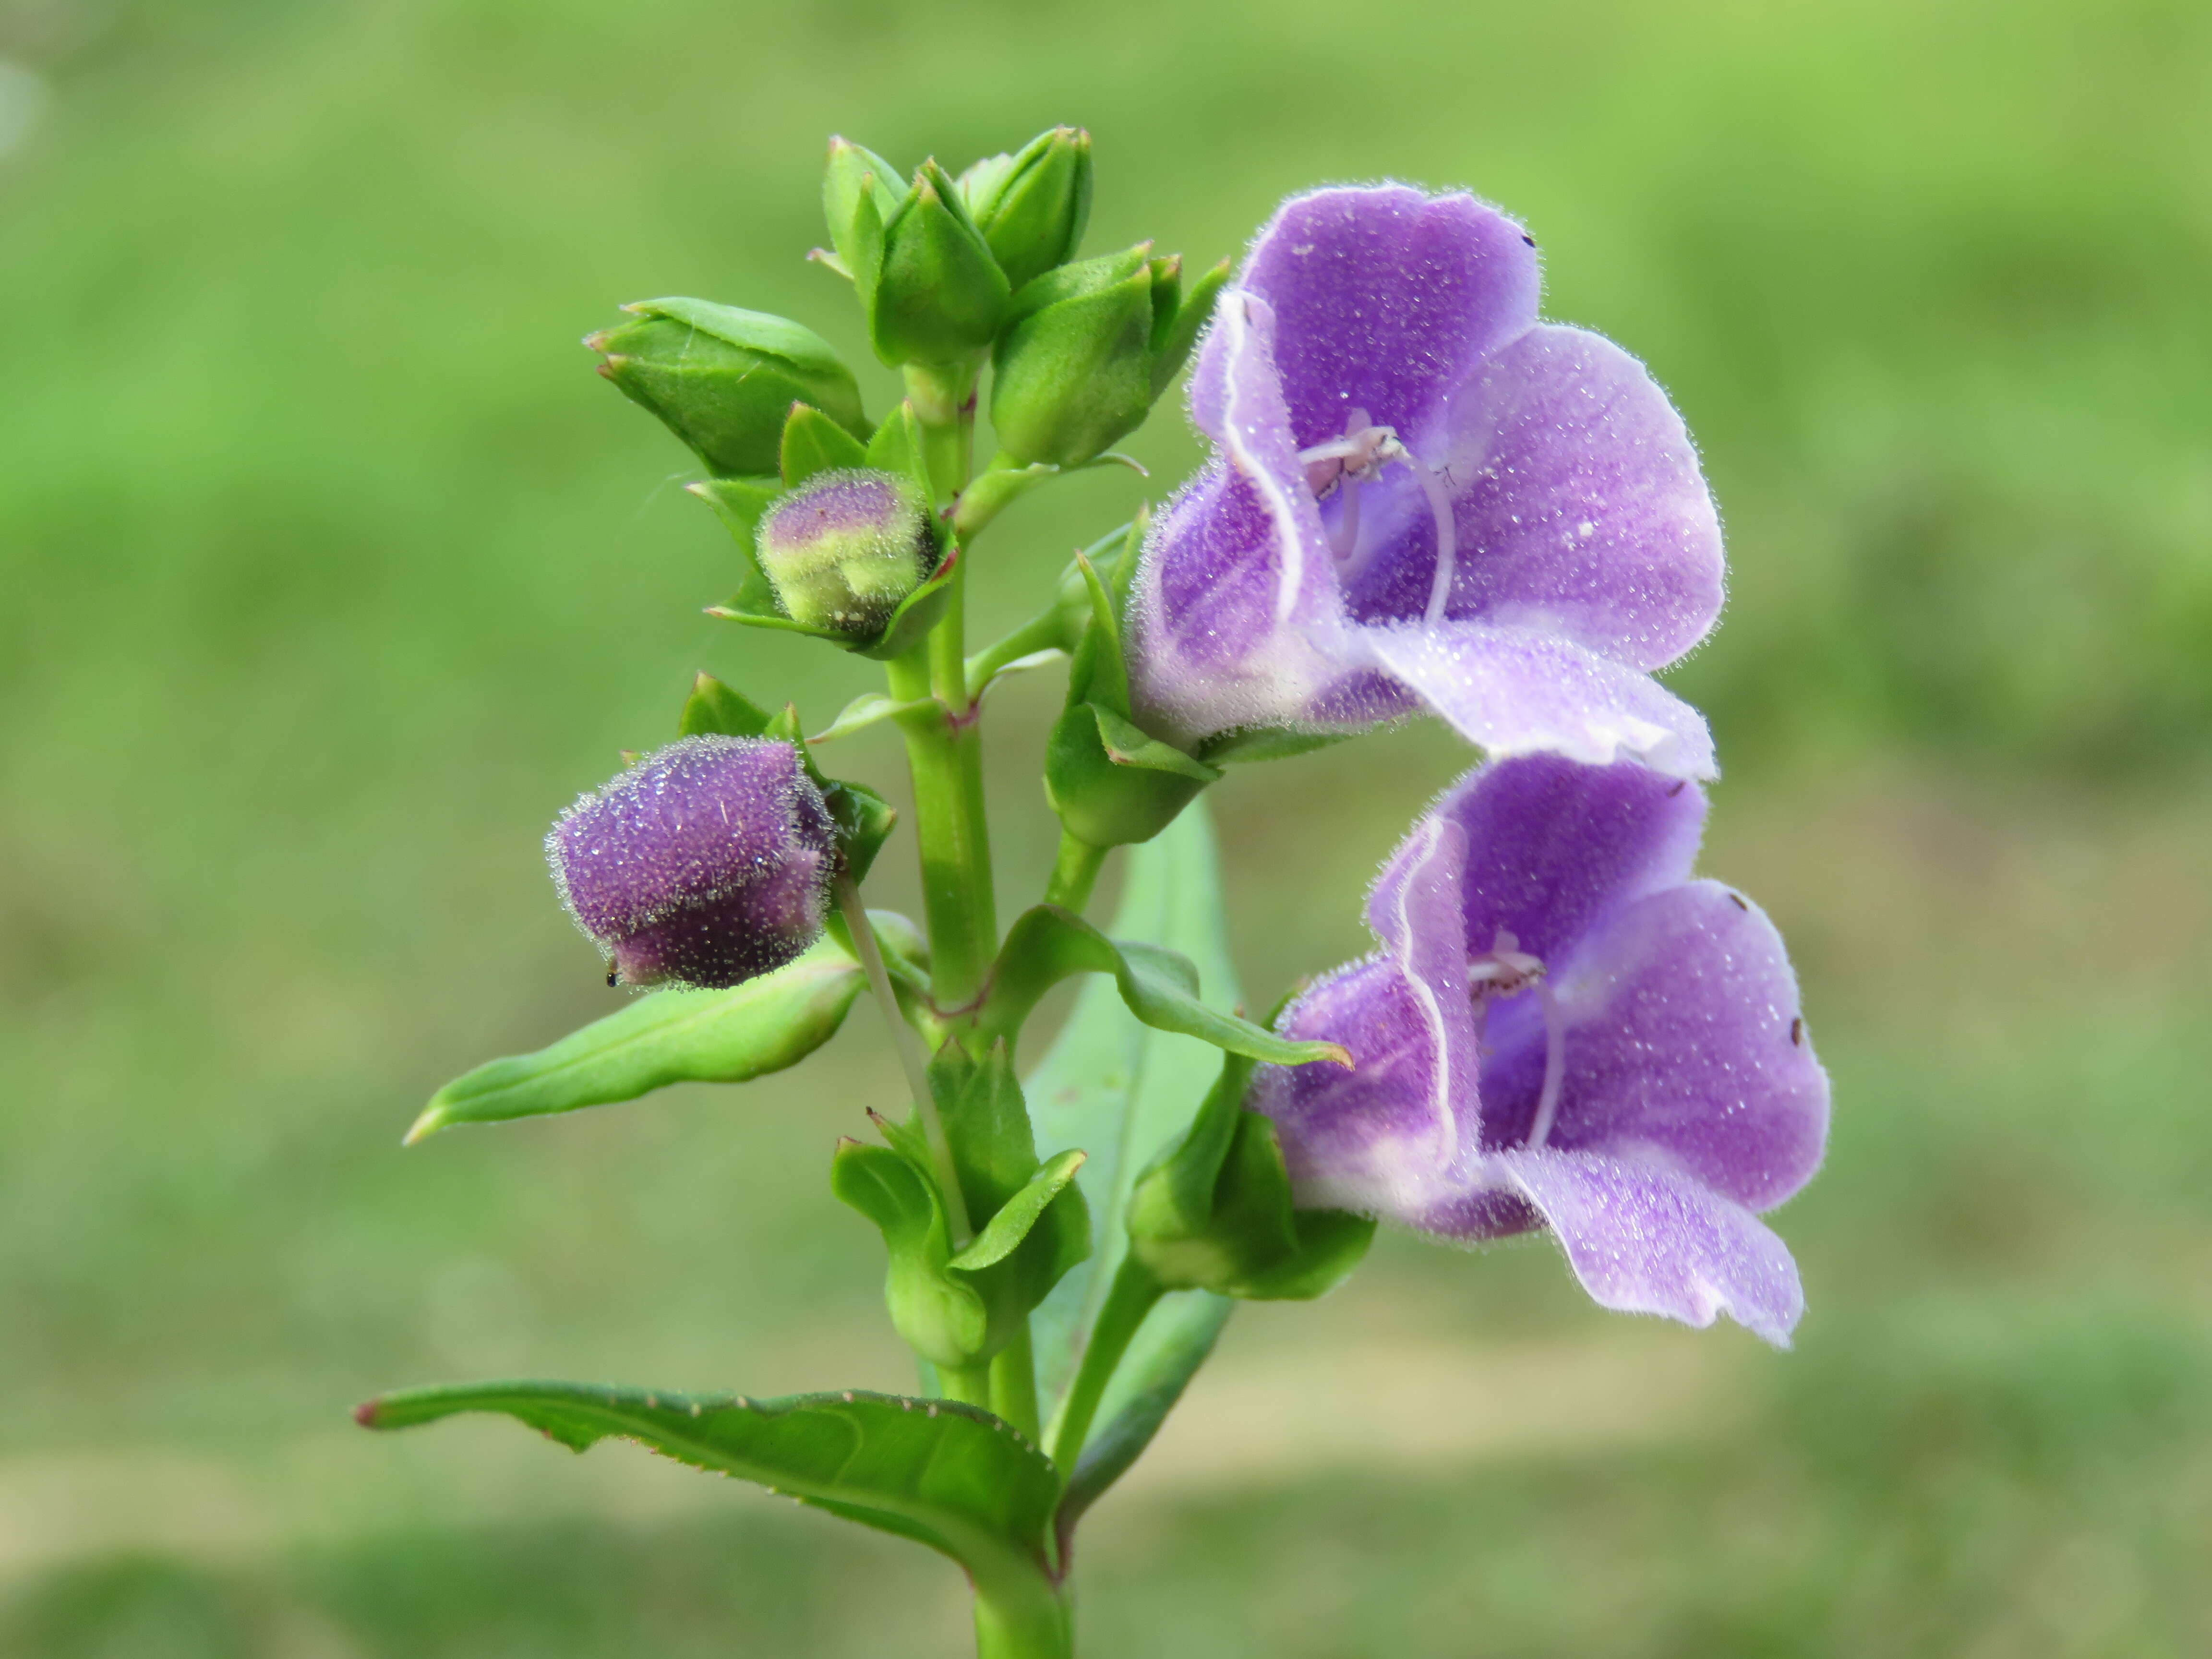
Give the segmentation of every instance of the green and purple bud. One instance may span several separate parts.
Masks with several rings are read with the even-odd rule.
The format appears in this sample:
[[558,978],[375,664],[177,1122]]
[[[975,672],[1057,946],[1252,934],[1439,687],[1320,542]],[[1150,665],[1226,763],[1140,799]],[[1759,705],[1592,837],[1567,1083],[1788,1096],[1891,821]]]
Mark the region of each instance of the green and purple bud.
[[1061,126],[1041,134],[1017,154],[995,155],[979,161],[962,174],[958,182],[963,201],[1014,290],[1073,257],[1086,226],[1093,190],[1091,135],[1080,129]]
[[1153,258],[1148,243],[1130,250],[1048,270],[1017,292],[995,352],[991,416],[1002,450],[1021,463],[1073,466],[1091,460],[1140,424],[1188,356],[1231,268],[1225,261],[1203,276],[1188,298],[1182,294],[1179,257]]
[[609,982],[642,986],[676,982],[711,988],[734,985],[782,966],[805,951],[824,931],[830,885],[840,863],[835,821],[797,746],[775,739],[702,735],[686,738],[644,758],[599,790],[581,796],[557,821],[545,840],[549,862],[567,909],[610,957]]
[[822,472],[775,501],[759,521],[755,556],[784,611],[795,621],[860,641],[882,634],[898,606],[928,575],[936,560],[927,501],[912,478],[869,468]]
[[624,306],[635,319],[587,337],[584,343],[604,356],[599,371],[627,396],[657,416],[718,475],[775,474],[787,415],[794,402],[806,402],[863,441],[869,431],[855,378],[827,342],[805,326],[779,317],[695,299],[665,298]]

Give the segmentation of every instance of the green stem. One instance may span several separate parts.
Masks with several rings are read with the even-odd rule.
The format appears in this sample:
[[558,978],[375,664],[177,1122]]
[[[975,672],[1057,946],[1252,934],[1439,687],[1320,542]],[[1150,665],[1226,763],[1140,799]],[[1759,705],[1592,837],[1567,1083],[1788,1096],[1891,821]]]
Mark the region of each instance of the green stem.
[[1019,1595],[990,1594],[979,1585],[975,1596],[975,1623],[978,1659],[1069,1659],[1073,1651],[1071,1612],[1063,1598],[1041,1576],[1034,1587],[1024,1586]]
[[1025,1322],[1011,1342],[991,1363],[991,1409],[1033,1443],[1041,1441],[1034,1357],[1030,1330]]
[[1105,1389],[1143,1322],[1166,1289],[1158,1279],[1132,1256],[1123,1258],[1099,1315],[1071,1388],[1048,1432],[1048,1451],[1064,1480],[1072,1477]]
[[1057,860],[1045,893],[1044,903],[1059,905],[1080,915],[1090,899],[1108,851],[1084,842],[1063,829]]
[[971,1367],[959,1368],[940,1365],[936,1370],[942,1397],[976,1407],[986,1411],[991,1410],[990,1367],[988,1363]]

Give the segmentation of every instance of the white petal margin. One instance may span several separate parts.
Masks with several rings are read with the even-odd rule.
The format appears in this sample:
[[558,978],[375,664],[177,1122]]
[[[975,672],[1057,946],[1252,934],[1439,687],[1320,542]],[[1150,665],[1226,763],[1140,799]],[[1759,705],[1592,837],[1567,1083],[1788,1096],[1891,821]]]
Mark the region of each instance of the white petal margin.
[[1747,1210],[1688,1177],[1640,1160],[1586,1153],[1540,1151],[1498,1152],[1489,1160],[1493,1170],[1517,1188],[1553,1227],[1585,1291],[1606,1308],[1668,1316],[1702,1328],[1723,1312],[1766,1341],[1784,1348],[1804,1307],[1796,1265],[1781,1239]]
[[1401,683],[1493,759],[1548,751],[1588,765],[1603,765],[1630,757],[1669,775],[1708,781],[1719,774],[1711,733],[1701,714],[1647,675],[1614,662],[1552,632],[1468,622],[1362,628],[1356,631],[1376,665]]

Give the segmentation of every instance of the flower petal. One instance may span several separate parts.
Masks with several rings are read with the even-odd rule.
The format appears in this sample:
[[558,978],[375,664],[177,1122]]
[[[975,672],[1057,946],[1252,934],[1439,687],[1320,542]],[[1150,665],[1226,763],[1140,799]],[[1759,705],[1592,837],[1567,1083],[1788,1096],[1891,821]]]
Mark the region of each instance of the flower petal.
[[1462,622],[1436,625],[1409,623],[1353,629],[1372,659],[1468,738],[1498,757],[1548,750],[1589,765],[1606,765],[1626,755],[1674,777],[1711,778],[1718,773],[1710,732],[1698,713],[1645,675],[1565,640],[1534,629]]
[[[1582,329],[1540,324],[1490,357],[1453,396],[1443,433],[1423,454],[1429,465],[1444,471],[1454,499],[1457,556],[1446,616],[1562,635],[1630,667],[1654,670],[1680,657],[1709,632],[1722,607],[1724,568],[1719,520],[1682,420],[1641,363],[1609,341]],[[1437,544],[1429,503],[1408,478],[1392,477],[1362,501],[1362,550],[1347,599],[1352,616],[1365,622],[1421,616],[1429,602]]]
[[[1361,407],[1375,423],[1394,427],[1410,441],[1439,414],[1443,400],[1480,362],[1535,324],[1540,282],[1540,262],[1519,224],[1466,193],[1437,197],[1402,185],[1325,189],[1289,199],[1255,240],[1238,286],[1272,306],[1279,322],[1272,355],[1284,387],[1297,448],[1341,435],[1348,410]],[[1193,418],[1211,435],[1220,437],[1225,341],[1218,327],[1206,341],[1192,385]]]
[[[1795,978],[1778,931],[1751,902],[1719,884],[1704,880],[1650,895],[1614,913],[1553,982],[1565,1026],[1565,1073],[1551,1146],[1564,1150],[1633,1157],[1656,1156],[1729,1199],[1761,1211],[1781,1202],[1808,1181],[1821,1159],[1829,1116],[1829,1085],[1805,1032]],[[1527,1134],[1541,1083],[1544,1049],[1540,1011],[1504,1003],[1492,1011],[1482,1091],[1483,1139],[1492,1147],[1513,1146]]]
[[[1443,795],[1431,811],[1461,825],[1468,849],[1460,896],[1468,955],[1486,951],[1499,929],[1514,934],[1518,946],[1558,969],[1571,961],[1585,936],[1635,898],[1687,880],[1700,841],[1706,804],[1701,789],[1631,762],[1590,767],[1551,755],[1531,755],[1494,763],[1470,771]],[[1382,932],[1380,906],[1407,850],[1402,848],[1378,881],[1368,918],[1371,928]]]
[[1778,1347],[1785,1346],[1803,1310],[1802,1291],[1796,1265],[1783,1241],[1745,1208],[1681,1174],[1638,1160],[1570,1152],[1499,1153],[1492,1162],[1517,1187],[1557,1234],[1580,1281],[1595,1301],[1610,1309],[1660,1315],[1705,1328],[1722,1311]]
[[1225,297],[1215,331],[1228,370],[1219,433],[1224,456],[1171,503],[1148,540],[1135,586],[1131,645],[1139,722],[1172,739],[1188,741],[1239,725],[1292,725],[1302,721],[1325,687],[1343,677],[1348,649],[1341,601],[1320,514],[1298,462],[1272,358],[1274,319],[1264,302],[1235,294]]
[[1424,821],[1389,866],[1388,897],[1378,892],[1376,927],[1387,949],[1316,982],[1286,1010],[1277,1028],[1285,1035],[1341,1042],[1354,1054],[1353,1068],[1261,1066],[1248,1103],[1276,1121],[1299,1204],[1308,1207],[1344,1207],[1410,1221],[1465,1184],[1468,1163],[1477,1153],[1474,1115],[1479,1055],[1466,979],[1466,954],[1455,908],[1465,855],[1465,837],[1455,823],[1433,817]]

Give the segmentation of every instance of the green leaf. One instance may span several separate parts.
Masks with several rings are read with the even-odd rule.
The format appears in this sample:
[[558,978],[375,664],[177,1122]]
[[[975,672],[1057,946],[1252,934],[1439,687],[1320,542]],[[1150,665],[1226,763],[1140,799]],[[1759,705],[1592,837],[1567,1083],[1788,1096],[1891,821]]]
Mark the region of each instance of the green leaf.
[[1236,1304],[1206,1291],[1169,1293],[1155,1305],[1127,1350],[1101,1401],[1095,1427],[1086,1441],[1055,1518],[1063,1540],[1083,1514],[1139,1456],[1212,1351]]
[[808,739],[812,745],[827,743],[909,713],[918,712],[929,708],[932,699],[897,702],[880,692],[864,693],[848,704],[825,729]]
[[[1115,982],[1088,985],[1026,1089],[1039,1146],[1047,1154],[1079,1146],[1090,1154],[1074,1184],[1089,1201],[1092,1246],[1090,1258],[1066,1274],[1032,1319],[1044,1412],[1048,1419],[1063,1398],[1127,1246],[1127,1204],[1133,1182],[1155,1155],[1187,1129],[1219,1070],[1219,1051],[1199,1041],[1148,1027],[1129,1018]],[[1206,811],[1194,806],[1153,840],[1129,849],[1121,902],[1113,925],[1117,937],[1175,951],[1196,964],[1207,1005],[1224,1012],[1240,997],[1227,949],[1216,850]],[[1139,1334],[1139,1347],[1152,1340],[1154,1322],[1176,1319],[1162,1310],[1211,1306],[1216,1330],[1231,1305],[1206,1293],[1164,1298]]]
[[866,464],[867,450],[845,428],[816,408],[803,403],[793,404],[782,429],[780,459],[782,483],[787,490],[795,489],[808,479],[822,472],[860,468]]
[[1050,1462],[997,1417],[969,1406],[857,1391],[753,1401],[732,1395],[687,1395],[556,1382],[516,1381],[406,1390],[382,1396],[357,1409],[356,1420],[374,1430],[400,1429],[471,1411],[507,1414],[579,1452],[609,1437],[630,1438],[681,1462],[752,1481],[854,1521],[921,1542],[963,1565],[987,1595],[1046,1613],[1054,1596],[1046,1566],[1046,1531],[1059,1486]]
[[1324,1060],[1349,1066],[1352,1056],[1334,1042],[1292,1041],[1206,1006],[1200,999],[1198,974],[1189,959],[1173,951],[1141,942],[1116,943],[1073,913],[1056,906],[1041,904],[1015,921],[994,967],[992,988],[979,1014],[978,1025],[986,1032],[1011,1037],[1050,986],[1077,972],[1101,972],[1114,975],[1123,1000],[1137,1018],[1158,1029],[1199,1037],[1228,1052],[1287,1066]]
[[[438,1091],[407,1134],[410,1144],[452,1125],[504,1121],[629,1100],[676,1082],[740,1082],[794,1065],[832,1036],[864,984],[859,963],[833,939],[826,938],[785,967],[727,989],[655,992],[535,1053],[494,1060],[471,1071]],[[910,955],[920,951],[908,923],[889,912],[876,915],[878,929]]]
[[1080,1150],[1070,1150],[1048,1161],[1039,1173],[1000,1209],[965,1249],[950,1259],[950,1267],[959,1271],[970,1272],[994,1266],[1007,1256],[1029,1236],[1041,1217],[1073,1177],[1086,1157]]
[[679,719],[680,736],[714,734],[757,738],[770,726],[771,715],[708,673],[699,672]]

